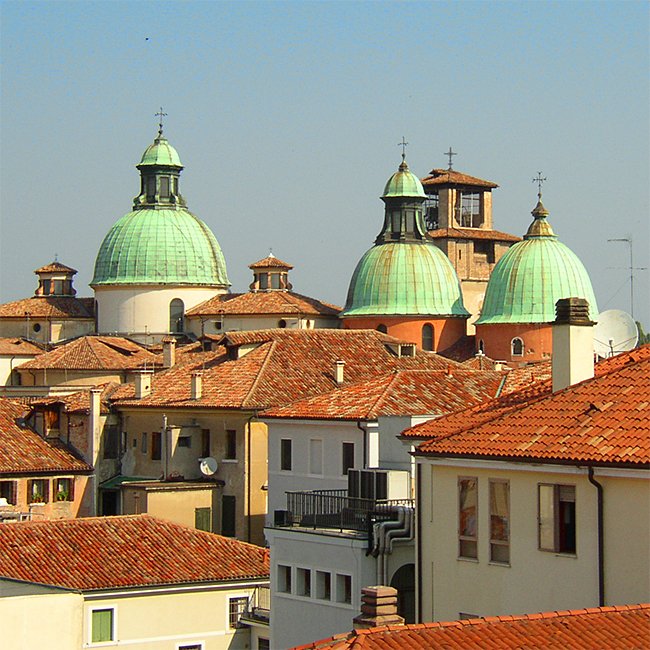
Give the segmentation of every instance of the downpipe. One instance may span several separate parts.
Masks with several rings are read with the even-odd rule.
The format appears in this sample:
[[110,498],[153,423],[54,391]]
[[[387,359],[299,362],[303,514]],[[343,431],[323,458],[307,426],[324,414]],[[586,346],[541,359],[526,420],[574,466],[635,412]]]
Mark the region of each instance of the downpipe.
[[413,510],[407,507],[399,506],[396,520],[377,523],[373,525],[374,544],[371,553],[374,557],[378,558],[376,569],[377,584],[380,585],[386,584],[387,574],[387,556],[392,553],[394,541],[410,541],[414,539],[413,518]]

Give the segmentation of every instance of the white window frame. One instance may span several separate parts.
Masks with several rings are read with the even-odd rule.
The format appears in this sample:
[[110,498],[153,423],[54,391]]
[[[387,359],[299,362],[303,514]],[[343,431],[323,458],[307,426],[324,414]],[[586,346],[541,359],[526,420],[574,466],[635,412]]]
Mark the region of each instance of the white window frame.
[[[466,476],[465,475],[457,477],[457,557],[462,560],[478,561],[479,525],[479,480],[477,476]],[[475,520],[474,525],[476,533],[474,536],[463,535],[461,527],[461,483],[464,481],[473,481],[475,486],[476,504]],[[470,542],[475,544],[475,556],[463,555],[461,551],[463,542]]]
[[241,621],[241,616],[247,607],[244,607],[237,620],[237,624],[233,626],[231,623],[231,608],[230,608],[232,601],[241,600],[246,600],[246,604],[247,606],[251,596],[249,593],[229,593],[227,598],[226,609],[226,630],[230,630],[232,632],[242,627]]
[[[540,482],[537,489],[538,541],[538,549],[543,552],[572,557],[577,556],[577,528],[576,489],[576,484],[545,483]],[[573,492],[574,516],[574,543],[575,549],[571,551],[560,549],[560,512],[559,505],[561,501],[560,496],[562,488],[571,488]],[[541,492],[543,487],[552,489],[552,520],[553,548],[548,548],[542,545],[542,496]]]
[[[114,645],[116,644],[116,640],[118,625],[118,612],[117,605],[112,603],[107,603],[105,604],[99,604],[89,607],[87,611],[87,632],[88,646],[93,647],[98,647]],[[93,611],[102,611],[104,610],[112,610],[112,624],[111,639],[108,641],[94,642],[92,641],[93,629]]]

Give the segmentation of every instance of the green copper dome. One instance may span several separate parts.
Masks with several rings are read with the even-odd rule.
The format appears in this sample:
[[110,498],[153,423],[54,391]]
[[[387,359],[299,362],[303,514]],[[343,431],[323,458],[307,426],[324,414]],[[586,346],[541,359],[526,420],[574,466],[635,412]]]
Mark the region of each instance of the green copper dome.
[[180,158],[175,148],[171,146],[165,137],[159,131],[159,134],[152,144],[147,147],[138,166],[148,165],[162,165],[166,166],[183,167]]
[[365,253],[359,262],[352,276],[345,307],[341,315],[345,317],[373,315],[412,315],[469,316],[463,304],[459,281],[453,266],[443,252],[430,243],[407,243],[401,242],[376,245]]
[[549,214],[540,201],[532,212],[534,219],[523,240],[512,246],[494,267],[488,283],[480,317],[475,324],[512,323],[547,323],[555,320],[555,303],[562,298],[577,297],[586,299],[589,303],[591,320],[597,320],[597,305],[590,279],[585,268],[577,256],[566,246],[558,240],[546,218]]
[[409,169],[404,159],[397,170],[390,178],[386,184],[383,194],[383,198],[392,197],[419,197],[426,198],[426,194],[420,181]]

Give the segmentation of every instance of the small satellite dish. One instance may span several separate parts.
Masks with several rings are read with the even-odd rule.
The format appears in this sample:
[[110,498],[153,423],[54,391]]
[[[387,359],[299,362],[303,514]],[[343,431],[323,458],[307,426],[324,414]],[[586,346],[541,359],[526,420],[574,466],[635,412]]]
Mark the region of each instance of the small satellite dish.
[[200,460],[200,470],[204,476],[210,476],[215,474],[218,468],[218,464],[214,457],[206,457]]
[[638,344],[638,328],[630,315],[622,310],[612,309],[599,314],[597,323],[594,329],[594,351],[600,358],[608,358],[633,349]]

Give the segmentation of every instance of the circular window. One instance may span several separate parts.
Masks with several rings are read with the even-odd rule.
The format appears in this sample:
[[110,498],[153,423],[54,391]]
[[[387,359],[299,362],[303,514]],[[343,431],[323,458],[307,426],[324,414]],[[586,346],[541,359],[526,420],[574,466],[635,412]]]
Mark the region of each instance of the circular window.
[[35,323],[32,327],[33,331],[36,332],[40,332],[41,328],[41,326],[39,323]]
[[279,328],[286,328],[287,324],[285,320],[284,319],[280,319],[282,320],[279,320],[278,325]]

